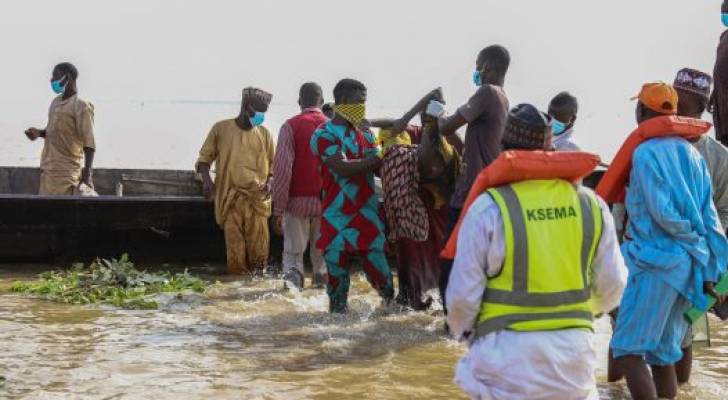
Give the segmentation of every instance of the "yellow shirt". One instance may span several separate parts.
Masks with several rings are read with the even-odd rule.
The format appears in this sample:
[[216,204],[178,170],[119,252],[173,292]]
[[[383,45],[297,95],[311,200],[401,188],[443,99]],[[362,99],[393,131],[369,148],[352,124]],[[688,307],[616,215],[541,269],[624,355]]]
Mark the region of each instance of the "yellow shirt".
[[272,163],[274,152],[274,144],[270,133],[265,127],[259,126],[245,131],[237,125],[234,118],[218,122],[213,126],[202,147],[197,162],[211,164],[215,161],[215,211],[217,223],[222,226],[230,206],[236,195],[241,194],[248,196],[255,195],[258,204],[270,214],[270,198],[263,190],[272,172]]
[[63,101],[61,94],[53,100],[49,109],[49,114],[40,167],[43,172],[52,176],[68,176],[79,177],[84,155],[83,147],[95,148],[94,129],[94,106],[75,95]]
[[392,146],[397,144],[406,145],[412,145],[411,138],[407,132],[403,131],[396,135],[392,134],[391,130],[387,129],[381,129],[377,137],[377,142],[381,148],[382,152],[386,152],[387,149]]

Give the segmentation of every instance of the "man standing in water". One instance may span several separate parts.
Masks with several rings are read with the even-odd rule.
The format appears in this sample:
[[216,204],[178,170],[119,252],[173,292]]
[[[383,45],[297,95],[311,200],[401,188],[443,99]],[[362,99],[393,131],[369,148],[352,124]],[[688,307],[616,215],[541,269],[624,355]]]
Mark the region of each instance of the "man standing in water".
[[[592,314],[609,311],[617,305],[625,284],[627,272],[620,251],[608,205],[590,190],[559,179],[521,181],[489,190],[478,197],[465,216],[458,238],[456,257],[447,291],[448,323],[455,338],[470,341],[470,352],[457,364],[455,382],[473,399],[552,399],[569,400],[598,398],[595,376],[597,357],[592,341]],[[530,104],[521,104],[511,111],[503,139],[504,150],[548,150],[553,145],[549,118]],[[541,212],[547,218],[523,217]]]
[[319,236],[321,211],[321,178],[318,172],[318,161],[311,152],[310,139],[314,132],[327,118],[321,111],[323,96],[321,88],[318,84],[311,82],[302,85],[299,91],[299,103],[301,113],[287,121],[280,129],[275,155],[272,190],[276,229],[284,235],[283,262],[284,278],[288,285],[301,289],[304,285],[304,253],[308,247],[314,273],[313,286],[324,286],[326,277],[326,268],[321,252],[315,247],[315,239]]
[[[216,221],[224,229],[227,255],[228,273],[249,275],[262,272],[268,258],[269,248],[269,240],[268,219],[271,213],[269,182],[272,170],[274,147],[272,138],[268,130],[262,126],[265,114],[272,99],[272,95],[260,89],[250,87],[243,89],[241,111],[237,118],[220,121],[213,126],[202,147],[195,168],[202,176],[204,193],[208,198],[214,196]],[[210,169],[214,161],[216,165],[215,182],[211,180]]]
[[[477,175],[499,155],[501,147],[501,140],[508,113],[509,104],[503,88],[505,78],[510,62],[510,55],[503,46],[493,45],[483,49],[477,56],[473,80],[478,89],[472,97],[452,115],[440,117],[438,122],[440,134],[446,137],[453,135],[461,127],[467,124],[464,143],[463,164],[464,173],[459,176],[450,203],[447,234],[449,235],[459,218],[464,202]],[[440,294],[445,305],[445,295],[452,262],[448,260],[442,263],[440,277]]]
[[316,246],[323,251],[328,273],[327,293],[329,297],[330,313],[346,313],[350,279],[350,255],[358,255],[367,278],[388,304],[394,297],[393,280],[384,251],[384,224],[379,215],[378,200],[374,187],[374,171],[380,167],[379,148],[371,131],[359,129],[366,115],[367,89],[361,82],[351,79],[342,79],[334,88],[334,118],[323,125],[312,136],[310,144],[313,154],[319,158],[322,183],[323,212],[321,222],[321,234]]
[[579,147],[573,142],[574,126],[577,117],[578,109],[578,102],[576,98],[568,92],[561,92],[554,97],[551,101],[548,108],[548,113],[552,118],[553,136],[554,134],[553,145],[554,149],[558,151],[580,151]]
[[[724,230],[728,225],[728,149],[719,142],[707,135],[701,135],[693,144],[705,161],[710,175],[713,188],[713,202],[716,208],[720,222]],[[674,87],[678,94],[678,115],[698,119],[702,118],[708,104],[710,96],[711,77],[707,74],[693,69],[685,68],[678,72],[674,82]],[[690,327],[682,344],[683,357],[676,365],[676,375],[679,383],[687,383],[690,377],[692,361],[692,327]],[[695,324],[701,324],[708,330],[707,320],[703,319]]]
[[[663,137],[645,141],[637,147],[632,156],[632,165],[625,205],[629,219],[622,250],[629,269],[629,281],[620,305],[613,337],[610,345],[616,366],[626,377],[628,387],[634,399],[674,398],[677,393],[677,380],[674,364],[682,358],[681,343],[689,327],[683,315],[692,304],[699,308],[707,308],[706,293],[716,296],[713,285],[725,271],[725,260],[728,255],[728,246],[712,201],[710,177],[705,162],[689,142],[679,137]],[[638,97],[636,116],[638,124],[663,116],[677,114],[678,96],[672,86],[659,82],[644,85]]]
[[[78,97],[76,83],[79,73],[73,64],[65,62],[56,65],[52,72],[51,89],[58,95],[51,103],[46,129],[29,128],[24,132],[31,141],[41,137],[45,139],[40,166],[41,171],[39,195],[71,195],[81,182],[92,188],[92,168],[95,151],[94,124],[94,106]],[[82,169],[82,159],[85,163]]]
[[[713,73],[714,83],[714,89],[710,104],[713,115],[714,125],[717,139],[723,144],[728,146],[728,30],[721,35],[717,51],[716,60]],[[721,7],[721,18],[723,26],[728,27],[728,0],[724,0]]]

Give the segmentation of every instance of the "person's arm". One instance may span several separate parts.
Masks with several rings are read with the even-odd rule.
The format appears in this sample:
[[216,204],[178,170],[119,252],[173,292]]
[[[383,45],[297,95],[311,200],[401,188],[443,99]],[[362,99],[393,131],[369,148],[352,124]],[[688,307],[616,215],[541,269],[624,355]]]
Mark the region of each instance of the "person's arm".
[[457,110],[453,115],[440,117],[438,121],[440,132],[443,136],[448,137],[454,134],[461,127],[478,119],[494,102],[497,96],[493,88],[486,86],[481,86],[466,103]]
[[619,305],[626,283],[628,272],[621,253],[613,219],[608,206],[601,198],[597,198],[602,216],[602,234],[591,265],[591,275],[593,304],[597,313],[603,313],[611,311]]
[[342,154],[335,154],[324,159],[324,164],[336,174],[343,177],[350,177],[376,171],[381,166],[382,160],[376,156],[371,156],[364,159],[350,160],[345,160]]
[[464,340],[469,337],[475,326],[487,285],[488,255],[492,251],[494,236],[498,235],[503,236],[503,223],[496,205],[486,193],[480,196],[471,206],[463,220],[458,238],[456,255],[447,287],[446,296],[447,322],[452,336],[459,340]]
[[441,103],[444,103],[444,98],[442,93],[442,89],[439,87],[429,92],[416,103],[400,118],[392,121],[392,124],[387,128],[391,128],[392,134],[397,134],[405,130],[410,122],[415,116],[424,111],[431,100],[435,100]]
[[81,182],[86,183],[88,186],[93,187],[92,176],[92,171],[96,145],[95,143],[94,122],[94,108],[92,104],[79,102],[79,112],[77,115],[78,131],[83,142],[84,160],[84,166],[81,177]]
[[290,183],[292,175],[292,169],[295,156],[293,133],[290,124],[286,123],[280,128],[273,164],[273,175],[272,192],[273,212],[274,216],[282,216],[286,209],[289,197]]
[[199,156],[194,169],[200,174],[203,182],[203,194],[206,198],[211,199],[214,197],[215,189],[214,183],[210,175],[211,164],[217,159],[217,130],[215,125],[209,133],[199,153]]

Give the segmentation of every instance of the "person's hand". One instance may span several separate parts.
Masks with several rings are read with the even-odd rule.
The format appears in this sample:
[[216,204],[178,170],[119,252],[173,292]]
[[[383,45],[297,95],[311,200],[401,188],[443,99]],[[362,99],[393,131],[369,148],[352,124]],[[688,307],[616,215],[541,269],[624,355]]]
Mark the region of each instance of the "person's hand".
[[92,178],[92,169],[88,168],[83,168],[82,171],[80,181],[81,183],[85,183],[87,185],[91,188],[94,188]]
[[281,215],[276,215],[275,217],[274,215],[273,228],[275,233],[281,236],[283,235],[283,216]]
[[204,179],[203,182],[203,195],[206,199],[211,200],[215,199],[214,198],[215,192],[215,186],[212,180],[210,179]]
[[715,290],[714,283],[715,282],[707,282],[707,281],[703,283],[703,289],[704,293],[710,295],[716,299],[716,304],[723,304],[725,301],[726,297],[718,294]]
[[445,109],[444,104],[436,100],[431,100],[428,104],[426,108],[426,114],[433,117],[438,118],[440,118],[445,113]]
[[26,136],[27,136],[29,140],[34,141],[41,135],[41,131],[39,129],[31,127],[32,128],[29,128],[24,132]]
[[441,87],[437,87],[431,91],[429,95],[430,99],[431,100],[435,100],[439,102],[444,104],[445,102],[443,92]]

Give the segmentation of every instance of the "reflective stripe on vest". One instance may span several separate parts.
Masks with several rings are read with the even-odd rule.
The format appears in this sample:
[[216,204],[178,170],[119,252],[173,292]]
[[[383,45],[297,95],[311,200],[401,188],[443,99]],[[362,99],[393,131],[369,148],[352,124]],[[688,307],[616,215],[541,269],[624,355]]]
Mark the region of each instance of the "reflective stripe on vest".
[[[602,225],[601,209],[594,197],[582,189],[577,189],[568,182],[559,180],[540,180],[499,187],[488,191],[500,209],[503,217],[506,245],[506,256],[502,271],[498,276],[490,278],[483,299],[476,337],[501,329],[528,330],[561,329],[572,327],[591,327],[590,285],[588,272],[601,235]],[[529,253],[534,251],[561,251],[558,255],[548,254],[529,261]],[[529,206],[543,205],[547,208],[525,210],[517,192],[520,192]],[[529,238],[527,224],[546,224],[532,227],[541,237]],[[560,265],[554,268],[542,264],[541,258],[546,263],[557,261]],[[533,274],[531,284],[536,287],[529,291],[529,273]],[[539,198],[541,193],[548,193],[542,202]],[[529,247],[529,240],[539,240],[534,242]],[[573,274],[578,274],[579,279],[573,279]]]

